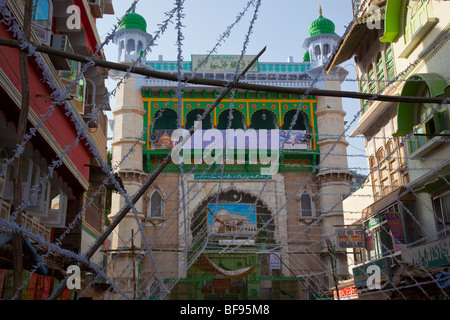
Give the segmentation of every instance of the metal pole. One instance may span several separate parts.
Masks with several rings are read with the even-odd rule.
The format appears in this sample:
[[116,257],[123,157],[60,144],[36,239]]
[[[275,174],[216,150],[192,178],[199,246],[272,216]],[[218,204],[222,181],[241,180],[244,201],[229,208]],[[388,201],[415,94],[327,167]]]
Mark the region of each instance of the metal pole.
[[136,277],[135,262],[135,254],[134,235],[134,229],[132,229],[131,232],[131,251],[133,262],[133,275],[134,291],[133,298],[136,299],[137,289]]
[[[420,97],[402,96],[376,95],[369,93],[318,89],[296,88],[276,86],[262,85],[247,83],[236,83],[236,89],[259,91],[276,93],[295,94],[301,96],[307,92],[312,96],[322,96],[348,98],[363,100],[394,102],[419,103],[425,103],[442,104],[445,99],[436,97]],[[32,44],[36,47],[36,51],[50,55],[53,55],[84,63],[90,62],[91,58],[81,55],[60,50],[45,46]],[[140,67],[132,67],[130,73],[138,74],[150,77],[177,82],[178,80],[177,75],[160,72]],[[96,58],[92,60],[98,67],[119,71],[128,72],[129,66],[124,64],[111,62]],[[180,80],[186,83],[222,87],[226,87],[228,82],[221,80],[198,78]],[[6,39],[0,38],[0,45],[19,48],[20,42],[16,40]]]
[[[25,49],[20,51],[19,65],[21,78],[22,96],[21,107],[17,127],[16,144],[18,145],[22,144],[27,126],[30,103],[30,92],[28,68],[28,53]],[[22,286],[23,260],[23,254],[22,249],[24,237],[20,232],[13,232],[12,238],[13,256],[14,280],[14,293]],[[22,191],[22,165],[23,159],[22,154],[20,154],[13,168],[12,174],[14,199],[13,201],[15,210],[21,205],[23,196]],[[29,41],[31,30],[32,4],[32,0],[26,0],[24,6],[24,13],[23,30],[27,41]],[[20,210],[17,214],[15,221],[18,225],[22,225],[22,211]],[[16,300],[22,300],[22,290],[19,290],[16,296]]]
[[330,254],[331,264],[332,271],[334,283],[337,296],[337,300],[340,300],[340,298],[338,286],[337,280],[335,272],[334,259],[334,250],[333,252],[331,241],[327,239],[326,241],[328,249],[328,253]]

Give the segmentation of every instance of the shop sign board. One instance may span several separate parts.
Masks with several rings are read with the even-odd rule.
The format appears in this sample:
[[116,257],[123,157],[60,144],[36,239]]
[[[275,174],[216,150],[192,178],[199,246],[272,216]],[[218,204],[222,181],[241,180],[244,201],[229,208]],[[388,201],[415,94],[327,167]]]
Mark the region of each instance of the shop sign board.
[[414,247],[409,248],[402,251],[402,259],[406,262],[419,265],[430,268],[443,266],[450,265],[450,237],[446,237],[426,244]]
[[337,235],[338,245],[340,248],[364,248],[365,246],[365,233],[363,229],[361,228],[353,228],[349,227],[347,228],[343,228],[339,230],[338,231]]
[[392,273],[390,265],[390,258],[382,258],[382,259],[371,261],[363,265],[358,266],[353,268],[354,281],[356,287],[363,287],[367,286],[368,279],[372,276],[373,265],[374,266],[379,268],[379,272],[380,278],[376,280],[383,281],[387,281],[392,279]]
[[277,254],[272,253],[271,255],[270,253],[270,268],[273,270],[280,270],[281,268],[281,263],[280,256]]
[[[245,55],[241,57],[240,55],[192,55],[191,59],[192,63],[192,70],[201,73],[215,73],[219,72],[224,73],[228,73],[235,72],[238,67],[242,70],[246,68],[252,61],[257,56],[253,55]],[[249,72],[258,72],[258,62],[251,66]]]
[[406,243],[405,238],[405,233],[404,233],[402,224],[399,212],[386,212],[385,215],[389,229],[390,229],[394,240],[394,250],[395,252],[400,251],[404,247]]
[[[353,286],[352,287],[342,288],[344,289],[339,289],[339,299],[342,300],[347,300],[354,299],[358,298],[358,295],[357,288]],[[337,295],[336,290],[333,290],[335,300],[337,300]]]

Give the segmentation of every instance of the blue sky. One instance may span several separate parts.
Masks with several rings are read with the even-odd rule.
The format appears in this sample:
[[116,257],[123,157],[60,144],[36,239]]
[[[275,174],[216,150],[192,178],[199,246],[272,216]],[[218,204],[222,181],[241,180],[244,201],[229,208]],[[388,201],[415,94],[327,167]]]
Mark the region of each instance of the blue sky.
[[[322,6],[323,16],[333,21],[336,26],[336,34],[343,35],[352,18],[351,0],[263,0],[250,39],[246,52],[250,55],[258,53],[262,48],[267,47],[266,51],[259,60],[265,62],[286,62],[289,56],[293,57],[294,62],[301,62],[305,51],[302,47],[304,40],[309,36],[308,31],[311,22],[319,17],[319,5]],[[219,38],[232,23],[236,20],[236,16],[242,11],[248,0],[230,0],[226,1],[212,0],[186,0],[184,7],[183,31],[184,36],[182,54],[185,60],[190,60],[191,54],[206,54],[215,46]],[[153,35],[158,30],[159,26],[166,18],[165,13],[175,7],[175,0],[139,0],[136,11],[147,20],[147,32]],[[251,7],[239,24],[233,29],[231,34],[217,50],[217,54],[240,54],[255,7]],[[174,20],[149,54],[146,60],[157,60],[160,54],[166,60],[176,60],[178,52],[176,43],[177,33]],[[115,15],[106,15],[96,22],[102,42],[113,27],[131,5],[133,0],[114,0]],[[359,101],[352,99],[343,99],[344,110],[347,112],[346,121],[355,123],[355,115],[359,108]],[[348,154],[364,154],[364,145],[361,138],[348,138],[349,143]],[[349,157],[349,168],[367,168],[365,157]],[[111,61],[117,61],[117,46],[111,43],[105,49],[106,58]],[[356,79],[353,59],[341,64],[349,73],[347,79]],[[341,90],[352,91],[357,91],[357,85],[355,81],[345,81]],[[354,125],[347,130],[347,135],[353,131]],[[108,88],[114,88],[114,84],[108,81]],[[115,101],[110,101],[113,109]]]

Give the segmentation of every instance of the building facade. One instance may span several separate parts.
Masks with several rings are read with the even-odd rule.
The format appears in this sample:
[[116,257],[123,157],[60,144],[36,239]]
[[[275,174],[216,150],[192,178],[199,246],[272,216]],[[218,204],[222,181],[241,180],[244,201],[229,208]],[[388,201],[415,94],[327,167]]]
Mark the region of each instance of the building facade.
[[[89,67],[80,78],[79,75],[85,66],[78,62],[40,53],[29,57],[30,110],[27,121],[27,134],[36,129],[26,144],[22,162],[22,193],[26,209],[22,212],[20,226],[33,234],[25,237],[24,253],[32,259],[25,258],[23,280],[27,289],[28,279],[50,279],[53,286],[64,277],[68,265],[75,263],[57,253],[49,255],[45,264],[33,274],[33,259],[45,254],[50,243],[57,243],[63,249],[83,255],[103,229],[105,209],[105,188],[100,189],[104,176],[100,162],[106,162],[106,151],[107,119],[105,113],[110,109],[105,80],[109,71],[95,67]],[[114,14],[112,1],[93,2],[84,0],[66,1],[39,0],[33,2],[30,42],[92,57],[101,43],[94,20],[102,18],[103,14]],[[20,50],[2,45],[0,49],[0,92],[2,103],[0,107],[0,162],[1,166],[0,189],[1,220],[7,223],[15,213],[12,183],[15,151],[22,92],[20,80],[19,56]],[[0,26],[0,38],[16,39],[15,27],[24,24],[24,1],[1,1],[2,22]],[[0,227],[2,237],[1,270],[12,273],[11,252],[8,248],[11,230],[6,223]],[[69,89],[67,97],[61,105],[55,104],[55,92],[63,92]],[[104,263],[103,252],[98,252],[90,261],[101,268]],[[11,299],[14,293],[13,287],[3,291],[2,299]],[[90,291],[85,293],[85,298],[94,297],[97,284]],[[28,299],[40,299],[29,290]],[[87,126],[83,133],[79,133],[77,123],[81,126]],[[82,273],[92,272],[91,268],[82,267]],[[106,59],[101,50],[96,57]],[[29,244],[31,252],[27,252],[25,244]]]
[[[334,242],[336,225],[343,225],[342,196],[349,193],[352,176],[348,171],[346,157],[347,142],[340,138],[344,130],[344,113],[341,99],[236,89],[220,101],[209,117],[201,118],[204,112],[220,94],[220,87],[183,84],[181,92],[177,82],[134,75],[124,79],[124,73],[112,72],[111,76],[118,81],[124,81],[117,92],[114,116],[113,162],[129,196],[134,194],[149,175],[153,173],[176,145],[172,137],[176,130],[189,129],[198,121],[201,125],[200,144],[190,141],[190,150],[183,149],[183,156],[189,155],[192,161],[170,162],[113,233],[110,275],[127,295],[143,299],[316,299],[332,285],[332,269],[341,280],[347,277],[345,250],[334,248],[332,261],[325,238]],[[311,23],[310,35],[303,44],[302,62],[256,62],[242,80],[246,83],[276,86],[339,90],[347,71],[337,66],[327,75],[321,71],[340,39],[331,20],[324,18],[320,11],[320,17]],[[141,57],[140,64],[150,69],[190,77],[228,81],[233,79],[238,66],[245,68],[255,56],[221,55],[192,55],[190,61],[150,60],[142,54],[152,37],[146,33],[146,19],[134,12],[125,19],[115,39],[120,63],[129,64]],[[231,158],[231,162],[220,162],[220,152],[215,149],[211,154],[218,161],[206,162],[207,134],[227,138],[229,128],[260,137],[230,148],[243,158]],[[265,150],[276,141],[278,147],[269,154],[279,163],[277,174],[269,175],[263,171],[270,166],[261,156],[261,149]],[[111,220],[126,203],[126,199],[113,193]],[[263,147],[264,139],[259,135],[267,131],[274,138]],[[112,298],[121,299],[121,294],[117,291]]]
[[[447,158],[450,148],[447,138],[450,122],[448,104],[362,101],[360,119],[352,136],[364,135],[369,171],[369,182],[365,188],[371,187],[374,203],[347,218],[366,231],[366,248],[354,249],[357,266],[353,268],[356,283],[366,292],[364,298],[399,299],[419,298],[430,299],[448,298],[448,286],[439,284],[442,268],[448,267],[448,261],[439,257],[448,257],[448,225],[450,210],[448,176],[450,167]],[[446,58],[449,52],[448,34],[449,18],[445,13],[450,7],[446,1],[399,1],[390,0],[386,1],[353,1],[355,21],[347,37],[343,39],[336,54],[331,60],[329,68],[354,56],[360,92],[409,97],[434,97],[449,98],[448,91],[450,66]],[[367,276],[363,270],[373,263],[381,267],[383,288],[405,287],[395,291],[384,292],[368,290],[364,282]]]

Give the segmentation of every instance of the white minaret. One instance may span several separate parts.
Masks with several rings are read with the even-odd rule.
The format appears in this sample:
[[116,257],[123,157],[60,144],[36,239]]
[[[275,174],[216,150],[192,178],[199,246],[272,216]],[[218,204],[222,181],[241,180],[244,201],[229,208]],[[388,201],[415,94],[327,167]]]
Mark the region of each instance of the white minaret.
[[[320,199],[320,212],[323,217],[322,226],[324,239],[329,239],[335,252],[333,258],[335,263],[334,268],[338,277],[347,276],[346,251],[336,246],[336,233],[339,227],[344,225],[342,200],[350,191],[350,183],[353,177],[349,172],[346,155],[348,143],[345,139],[345,131],[344,118],[346,114],[343,110],[342,99],[334,97],[317,96],[317,108],[315,114],[317,118],[319,136],[317,142],[320,149],[320,167],[316,176],[320,185],[319,195]],[[340,38],[335,32],[335,26],[332,21],[323,17],[321,7],[319,18],[312,23],[309,30],[311,36],[305,40],[303,47],[309,54],[311,68],[307,73],[314,79],[319,79],[316,83],[316,88],[340,91],[342,82],[348,74],[346,70],[338,66],[326,73],[324,67],[329,60],[335,48],[339,42]],[[329,288],[334,287],[332,272],[331,257],[328,252],[327,244],[324,240],[322,251],[323,260],[329,271]]]
[[309,29],[310,37],[304,40],[303,48],[309,52],[311,69],[325,65],[329,60],[334,50],[338,45],[341,37],[335,33],[335,24],[330,20],[323,17],[321,7],[319,10],[320,15],[319,18],[312,23]]
[[[112,165],[122,181],[127,194],[130,197],[137,192],[147,175],[143,172],[142,148],[145,143],[142,139],[143,127],[143,118],[146,113],[143,103],[141,86],[144,77],[132,73],[128,79],[124,72],[111,71],[110,78],[116,81],[119,85],[116,94],[116,104],[113,111],[114,125]],[[115,259],[109,272],[114,280],[127,295],[132,298],[136,296],[134,285],[137,269],[140,260],[138,256],[134,264],[133,260],[136,256],[133,252],[138,252],[142,245],[142,237],[139,226],[146,219],[142,199],[135,204],[136,212],[132,209],[112,233],[111,257]],[[141,64],[145,65],[145,49],[150,43],[152,36],[146,33],[147,24],[144,18],[133,11],[123,20],[113,42],[119,46],[118,61],[124,64],[130,65],[141,57]],[[127,203],[121,194],[113,193],[112,198],[110,220],[114,219],[119,210]],[[120,295],[115,295],[109,299],[121,299]]]
[[145,19],[141,16],[133,11],[134,12],[129,13],[125,20],[121,24],[114,38],[113,42],[118,45],[118,61],[122,63],[128,63],[133,61],[137,61],[140,56],[142,56],[141,62],[145,64],[145,49],[150,43],[152,39],[152,36],[146,32],[147,25]]

